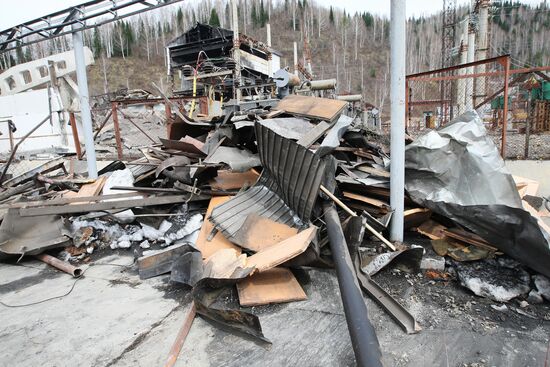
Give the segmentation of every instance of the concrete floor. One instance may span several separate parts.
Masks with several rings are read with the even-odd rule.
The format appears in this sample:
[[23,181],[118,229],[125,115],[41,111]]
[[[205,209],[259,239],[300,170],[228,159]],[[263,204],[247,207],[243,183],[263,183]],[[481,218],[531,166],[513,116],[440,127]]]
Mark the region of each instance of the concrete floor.
[[[79,281],[35,261],[24,261],[24,266],[0,263],[0,301],[12,305],[26,304],[65,294],[74,286],[72,292],[66,296],[38,304],[14,308],[0,306],[0,366],[162,366],[183,320],[190,301],[186,291],[169,284],[166,276],[141,281],[137,275],[130,252],[114,254],[108,250],[105,257],[95,260]],[[422,275],[413,275],[418,281],[412,282],[408,275],[385,272],[375,277],[385,277],[392,282],[383,285],[391,289],[417,317],[424,330],[420,334],[407,335],[377,306],[367,299],[370,317],[379,337],[386,366],[543,366],[549,344],[550,318],[536,319],[494,311],[488,306],[493,303],[446,284],[421,281]],[[220,329],[197,316],[178,360],[176,366],[346,366],[355,365],[335,275],[331,270],[307,269],[298,277],[309,298],[302,302],[254,308],[253,312],[259,315],[265,335],[272,341],[272,345],[261,344]],[[465,300],[474,300],[475,310],[468,308],[471,302]],[[435,302],[443,297],[452,303]]]
[[538,195],[548,197],[550,196],[550,160],[511,160],[507,160],[505,163],[510,172],[515,175],[538,181],[540,186],[539,185]]

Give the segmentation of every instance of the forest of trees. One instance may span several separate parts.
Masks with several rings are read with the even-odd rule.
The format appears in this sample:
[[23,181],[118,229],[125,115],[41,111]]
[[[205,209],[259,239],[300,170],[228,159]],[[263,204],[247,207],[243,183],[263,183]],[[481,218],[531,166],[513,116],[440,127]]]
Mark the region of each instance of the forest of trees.
[[[306,41],[310,45],[314,75],[319,78],[338,78],[338,93],[363,93],[366,100],[383,108],[387,102],[389,86],[389,19],[369,12],[351,14],[336,6],[324,7],[311,0],[238,0],[240,31],[262,41],[266,40],[265,23],[271,23],[273,47],[283,53],[282,66],[292,65],[292,42],[298,42],[301,58]],[[228,0],[206,0],[190,4],[183,2],[100,27],[85,32],[85,44],[93,50],[96,62],[102,66],[104,77],[109,78],[109,64],[130,59],[135,63],[165,65],[164,48],[172,39],[199,22],[230,28],[230,6]],[[550,8],[543,4],[534,7],[505,1],[491,10],[489,56],[504,53],[511,53],[513,67],[550,64],[550,50],[544,46],[550,34]],[[409,19],[407,37],[407,71],[411,73],[441,67],[441,12],[434,15]],[[61,37],[50,41],[39,43],[0,55],[0,70],[16,64],[71,49],[71,37]],[[469,11],[465,6],[456,11],[460,19]],[[144,88],[139,85],[132,85],[132,76],[127,76],[127,84],[134,88]]]

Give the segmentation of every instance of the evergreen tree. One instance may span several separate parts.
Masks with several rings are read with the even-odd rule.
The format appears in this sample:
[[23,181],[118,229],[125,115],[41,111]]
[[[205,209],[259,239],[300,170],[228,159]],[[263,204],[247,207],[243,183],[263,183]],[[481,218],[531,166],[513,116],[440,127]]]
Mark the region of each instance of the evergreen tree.
[[98,29],[99,28],[95,28],[93,33],[92,46],[95,59],[96,58],[100,56],[103,50],[103,47],[100,35]]
[[179,7],[176,16],[177,24],[183,26],[183,13],[181,7]]
[[331,24],[334,24],[334,15],[333,8],[334,7],[330,6],[329,16],[329,20]]
[[260,20],[260,26],[263,27],[264,27],[268,20],[268,15],[266,11],[265,12],[264,4],[263,0],[261,0],[260,5],[260,16],[259,14]]
[[253,27],[256,28],[259,23],[259,16],[257,12],[256,7],[254,2],[252,2],[251,17]]
[[219,27],[220,25],[220,21],[217,12],[215,8],[212,8],[209,21],[209,25]]

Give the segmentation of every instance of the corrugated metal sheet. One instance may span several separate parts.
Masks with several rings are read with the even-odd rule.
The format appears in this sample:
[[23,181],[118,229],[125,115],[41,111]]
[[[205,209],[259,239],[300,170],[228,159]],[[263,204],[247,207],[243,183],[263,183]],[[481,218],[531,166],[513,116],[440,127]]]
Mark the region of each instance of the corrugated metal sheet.
[[326,161],[322,160],[320,156],[291,140],[278,135],[261,122],[257,122],[255,126],[259,153],[263,171],[255,185],[248,190],[239,194],[234,198],[214,208],[210,217],[215,227],[231,240],[233,236],[242,226],[248,214],[255,213],[273,220],[295,227],[305,226],[309,221],[313,207],[315,203],[326,166]]

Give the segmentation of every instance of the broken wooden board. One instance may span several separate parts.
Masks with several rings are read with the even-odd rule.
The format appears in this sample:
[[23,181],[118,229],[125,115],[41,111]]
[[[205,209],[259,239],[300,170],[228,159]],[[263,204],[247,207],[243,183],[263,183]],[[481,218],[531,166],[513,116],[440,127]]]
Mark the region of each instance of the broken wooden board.
[[324,121],[321,121],[312,129],[298,140],[297,143],[298,144],[307,148],[308,148],[314,143],[322,136],[323,136],[326,131],[330,129],[332,125]]
[[514,175],[512,176],[515,182],[516,186],[521,198],[522,198],[526,195],[538,196],[537,195],[537,194],[539,187],[539,182],[534,180]]
[[405,210],[403,214],[404,216],[404,229],[406,229],[419,226],[430,218],[431,214],[431,210],[426,208],[415,208],[413,209]]
[[443,229],[443,233],[448,237],[468,244],[482,248],[486,250],[494,252],[498,251],[498,249],[490,244],[481,237],[473,233],[463,230],[459,228],[450,228],[448,229]]
[[379,177],[390,178],[390,172],[372,167],[364,165],[360,165],[355,167],[354,168],[362,172],[368,173],[369,174],[373,176]]
[[[68,193],[63,195],[64,198],[92,197],[97,196],[100,194],[107,179],[107,176],[101,176],[92,183],[88,184],[82,185],[77,193],[70,194]],[[84,202],[73,202],[68,205],[82,204]],[[73,191],[68,191],[71,192]]]
[[421,224],[417,229],[418,232],[431,239],[436,240],[445,238],[444,229],[445,231],[446,227],[432,220],[428,220]]
[[240,189],[246,185],[251,186],[258,180],[259,174],[253,169],[243,172],[234,172],[230,170],[222,170],[218,171],[218,175],[208,182],[211,188],[217,190],[225,190]]
[[198,238],[195,245],[201,252],[204,259],[208,258],[221,249],[235,249],[240,255],[241,251],[240,248],[236,246],[224,237],[221,232],[216,233],[214,237],[208,242],[208,238],[214,227],[209,218],[214,207],[218,206],[232,198],[231,196],[220,196],[216,197],[212,197],[209,204]]
[[[40,207],[28,207],[19,209],[21,216],[35,216],[55,214],[65,214],[100,211],[138,207],[160,205],[179,203],[185,202],[189,199],[187,195],[174,195],[170,196],[153,196],[145,198],[114,201],[105,201],[93,203],[57,206],[49,206],[46,200],[43,204],[48,206]],[[71,199],[65,199],[80,201],[78,197]]]
[[343,193],[344,197],[349,198],[347,199],[357,200],[370,205],[384,210],[389,211],[390,209],[389,205],[385,202],[381,200],[368,197],[350,192],[348,192],[344,191]]
[[237,287],[240,305],[246,307],[264,305],[274,303],[280,303],[306,300],[307,296],[291,271],[285,268],[279,268],[277,267],[261,273],[257,273],[250,276],[237,283]]
[[173,260],[186,253],[187,252],[194,250],[193,247],[188,244],[183,244],[179,245],[173,245],[162,250],[154,252],[153,254],[138,258],[137,262],[139,275],[141,279],[145,279],[170,272],[172,267]]
[[255,267],[257,271],[262,272],[275,267],[299,255],[305,251],[316,234],[317,227],[311,225],[310,227],[297,234],[259,252],[249,257],[247,261],[247,267]]
[[334,121],[347,105],[347,102],[339,100],[306,96],[294,95],[289,95],[279,102],[276,107],[277,110],[284,110],[285,112],[304,117],[322,119],[320,120]]
[[235,243],[244,248],[256,252],[262,251],[267,248],[287,239],[297,234],[299,229],[293,228],[285,224],[276,222],[268,218],[260,216],[257,214],[253,213],[248,215],[243,224],[234,236]]

